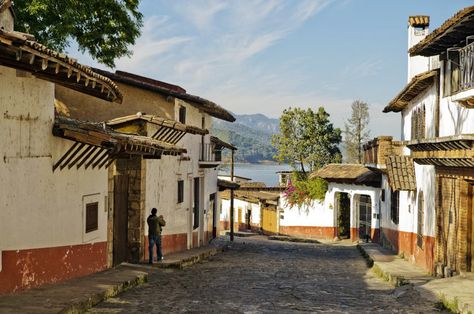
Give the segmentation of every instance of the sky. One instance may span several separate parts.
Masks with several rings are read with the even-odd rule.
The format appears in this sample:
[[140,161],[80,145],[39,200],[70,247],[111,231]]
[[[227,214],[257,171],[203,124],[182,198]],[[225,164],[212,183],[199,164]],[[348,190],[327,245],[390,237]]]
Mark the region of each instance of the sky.
[[[144,15],[144,25],[141,36],[131,49],[134,56],[117,60],[115,68],[179,85],[189,93],[209,99],[237,114],[262,113],[273,118],[278,118],[284,109],[290,107],[317,108],[322,106],[328,111],[335,126],[343,128],[350,115],[350,105],[355,100],[366,101],[369,105],[370,119],[370,136],[390,135],[400,139],[400,113],[382,113],[382,109],[407,84],[407,23],[409,15],[427,15],[431,16],[430,31],[436,28],[462,8],[473,5],[472,1],[456,0],[215,0],[142,0],[140,7]],[[73,44],[68,51],[82,63],[103,68],[88,56],[77,52]]]

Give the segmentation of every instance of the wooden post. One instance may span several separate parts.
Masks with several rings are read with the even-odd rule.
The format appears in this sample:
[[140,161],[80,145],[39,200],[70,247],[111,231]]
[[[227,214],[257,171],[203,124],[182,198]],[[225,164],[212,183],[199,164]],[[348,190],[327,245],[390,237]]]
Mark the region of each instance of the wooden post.
[[[234,190],[235,189],[231,188],[230,193],[230,240],[234,242]],[[232,177],[230,178],[233,183],[234,179],[234,151],[235,150],[231,149],[231,171],[230,175]]]

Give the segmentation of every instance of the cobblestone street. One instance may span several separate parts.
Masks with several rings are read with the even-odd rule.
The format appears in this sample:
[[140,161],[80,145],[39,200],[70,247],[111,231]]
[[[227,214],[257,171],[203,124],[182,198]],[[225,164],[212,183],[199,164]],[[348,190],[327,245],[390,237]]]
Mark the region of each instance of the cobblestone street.
[[344,312],[349,313],[374,312],[387,313],[432,313],[438,311],[432,301],[421,298],[419,294],[408,286],[394,289],[387,283],[375,277],[369,271],[364,260],[354,246],[342,243],[334,244],[310,244],[270,241],[262,236],[242,239],[237,239],[230,249],[214,257],[210,261],[193,266],[183,270],[157,270],[150,274],[149,283],[137,288],[132,289],[103,303],[90,311],[94,313],[149,313],[153,312],[174,313],[184,312],[191,313],[227,313],[231,312],[248,313]]

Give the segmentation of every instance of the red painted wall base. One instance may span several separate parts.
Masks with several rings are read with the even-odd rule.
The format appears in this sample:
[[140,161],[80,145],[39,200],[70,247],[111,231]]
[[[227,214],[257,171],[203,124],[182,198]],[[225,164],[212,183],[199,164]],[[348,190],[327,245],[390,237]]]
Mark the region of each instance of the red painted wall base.
[[316,238],[333,239],[336,234],[336,227],[328,227],[306,226],[280,226],[279,230],[281,235],[286,235],[298,237],[311,238]]
[[386,228],[382,228],[382,238],[386,241],[388,241],[394,251],[398,254],[402,253],[411,260],[431,273],[434,271],[434,255],[435,237],[423,236],[423,242],[422,247],[418,246],[417,241],[417,234],[413,233],[394,230]]
[[107,269],[107,242],[100,242],[100,243],[44,248],[9,251],[2,251],[2,270],[0,273],[0,294],[15,292],[21,290],[40,286],[46,284],[53,283],[101,271]]

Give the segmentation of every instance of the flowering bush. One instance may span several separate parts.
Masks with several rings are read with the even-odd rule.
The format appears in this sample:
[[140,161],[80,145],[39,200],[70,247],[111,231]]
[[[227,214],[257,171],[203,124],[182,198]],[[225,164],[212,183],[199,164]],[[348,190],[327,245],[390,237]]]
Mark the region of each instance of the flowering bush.
[[298,176],[293,176],[293,180],[288,181],[288,189],[284,192],[284,196],[286,200],[286,204],[291,207],[296,206],[300,207],[303,205],[309,205],[313,200],[317,200],[321,201],[324,200],[325,194],[327,192],[328,186],[327,182],[323,179],[319,178],[310,179],[302,178],[298,178]]

